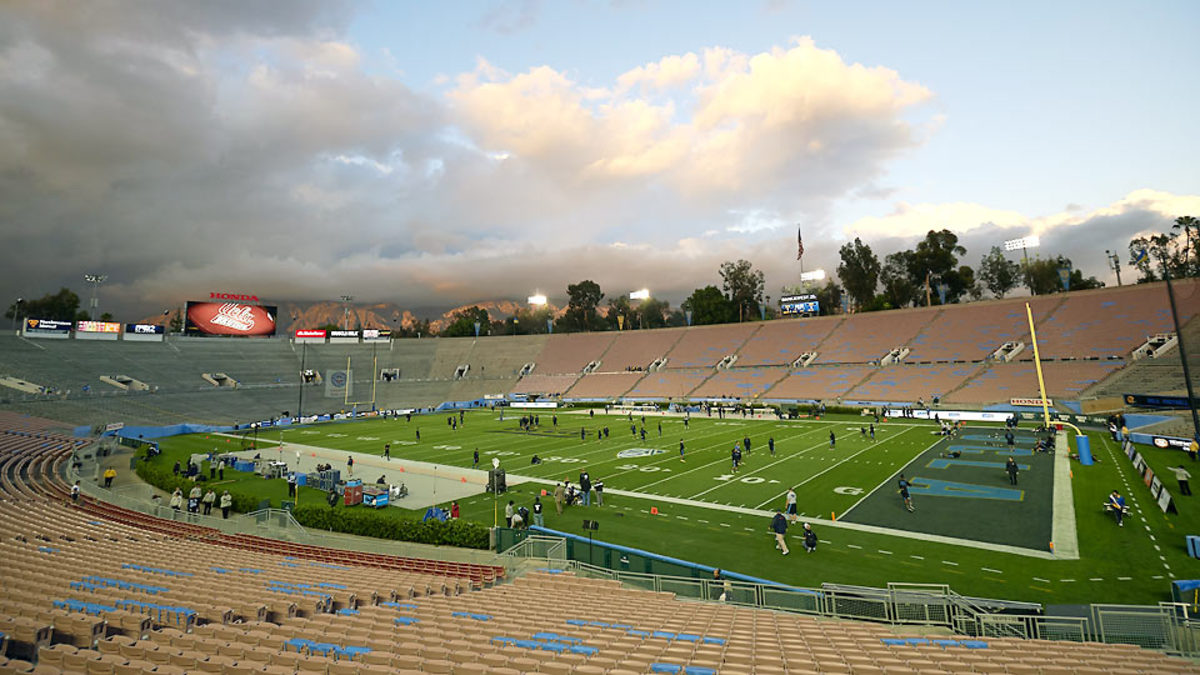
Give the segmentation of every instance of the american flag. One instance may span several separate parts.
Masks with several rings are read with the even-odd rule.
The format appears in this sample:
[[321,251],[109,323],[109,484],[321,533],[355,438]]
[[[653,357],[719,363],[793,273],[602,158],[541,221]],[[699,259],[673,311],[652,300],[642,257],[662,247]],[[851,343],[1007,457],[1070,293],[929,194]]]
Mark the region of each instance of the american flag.
[[804,248],[801,230],[798,226],[797,236],[798,246],[797,260],[801,260],[804,253]]

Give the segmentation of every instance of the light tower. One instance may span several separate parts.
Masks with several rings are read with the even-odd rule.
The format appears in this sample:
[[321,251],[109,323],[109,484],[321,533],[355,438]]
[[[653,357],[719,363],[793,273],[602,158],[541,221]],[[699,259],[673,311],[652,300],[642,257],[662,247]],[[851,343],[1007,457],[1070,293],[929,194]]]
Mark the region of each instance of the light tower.
[[85,282],[91,285],[92,289],[89,307],[89,318],[95,320],[99,320],[98,307],[98,299],[97,297],[98,287],[107,280],[107,275],[99,274],[85,274],[84,277]]

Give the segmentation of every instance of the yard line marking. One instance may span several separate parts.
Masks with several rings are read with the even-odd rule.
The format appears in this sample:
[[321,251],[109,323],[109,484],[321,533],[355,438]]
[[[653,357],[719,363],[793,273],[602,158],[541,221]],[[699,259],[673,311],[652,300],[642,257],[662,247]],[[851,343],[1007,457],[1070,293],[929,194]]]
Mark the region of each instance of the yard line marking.
[[1072,583],[1076,581],[1076,580],[1072,578],[1070,579],[1060,579],[1060,582],[1065,583]]
[[847,547],[859,550],[863,549],[862,548],[861,546],[853,544],[847,544]]
[[981,571],[997,574],[1003,574],[1003,572],[999,570],[993,569],[994,568],[981,567]]
[[1150,533],[1149,537],[1152,541],[1156,541],[1155,535],[1151,534]]
[[678,515],[674,516],[678,519],[684,520],[688,520],[689,519],[685,516]]
[[1158,580],[1162,580],[1164,578],[1163,575],[1154,575],[1153,574],[1152,579]]
[[1157,551],[1161,551],[1161,549],[1159,545],[1155,544],[1153,545],[1156,550]]
[[1050,580],[1038,577],[1033,577],[1033,580],[1037,582],[1046,583],[1051,583]]
[[958,566],[958,563],[956,562],[949,561],[943,560],[942,563],[948,565],[954,566]]
[[722,523],[724,522],[718,524],[721,526],[724,527],[729,527],[731,526],[727,523]]
[[924,560],[924,557],[917,555],[910,555],[911,558],[919,560]]
[[1103,578],[1089,578],[1089,581],[1098,582],[1100,582],[1104,580]]
[[890,551],[879,549],[878,548],[878,552],[882,554],[888,555],[892,555],[894,554]]
[[[841,514],[843,519],[859,505],[875,492],[883,488],[883,486],[890,482],[894,476],[888,476],[877,486],[873,490],[865,492],[863,496],[849,508]],[[919,453],[913,456],[901,469],[901,472],[909,466],[914,460],[930,450],[939,443],[943,439],[939,438]],[[897,438],[905,432],[901,432],[901,434],[897,434]],[[907,431],[916,427],[910,427]]]
[[1117,581],[1131,581],[1132,579],[1131,577],[1125,576],[1120,576],[1116,578],[1119,580]]
[[753,528],[747,527],[742,528],[746,531],[750,531],[751,532],[755,531]]
[[698,521],[697,522],[705,524],[709,524],[709,521],[704,519],[698,519]]

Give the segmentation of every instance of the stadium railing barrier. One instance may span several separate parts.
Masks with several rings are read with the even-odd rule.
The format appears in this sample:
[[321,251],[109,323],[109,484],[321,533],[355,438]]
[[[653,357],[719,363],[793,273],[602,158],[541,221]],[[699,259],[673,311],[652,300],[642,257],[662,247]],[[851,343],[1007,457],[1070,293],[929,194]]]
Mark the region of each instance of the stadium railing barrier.
[[[1040,604],[959,595],[946,585],[930,584],[889,583],[886,588],[825,584],[820,588],[792,587],[725,572],[720,580],[712,578],[713,568],[693,563],[684,573],[674,575],[624,569],[638,553],[652,560],[660,555],[569,535],[559,536],[501,528],[496,538],[507,568],[518,568],[521,560],[554,570],[570,571],[580,577],[616,580],[626,587],[673,594],[682,599],[718,602],[846,620],[872,621],[900,626],[942,627],[961,635],[983,638],[1013,638],[1081,642],[1089,641],[1133,645],[1187,657],[1200,657],[1200,621],[1188,615],[1188,604],[1163,602],[1155,606],[1090,604],[1084,616],[1045,615]],[[599,555],[604,548],[617,555]],[[667,558],[674,566],[685,562]]]

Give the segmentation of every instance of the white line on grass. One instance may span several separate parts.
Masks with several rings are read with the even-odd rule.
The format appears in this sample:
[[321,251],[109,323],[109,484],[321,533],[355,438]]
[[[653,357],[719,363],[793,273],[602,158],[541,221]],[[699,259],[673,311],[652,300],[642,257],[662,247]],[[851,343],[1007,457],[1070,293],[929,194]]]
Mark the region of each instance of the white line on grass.
[[1046,583],[1051,583],[1049,579],[1045,579],[1040,577],[1033,577],[1033,580],[1037,582]]
[[[800,487],[844,464],[850,460],[874,448],[876,446],[870,445],[855,453],[835,463],[823,470],[813,475],[801,482],[797,483],[795,487]],[[757,506],[756,508],[760,508],[778,499],[779,494]],[[770,464],[768,466],[763,469],[769,468]],[[846,514],[843,511],[843,516]]]
[[1000,570],[992,569],[994,568],[981,567],[981,570],[985,572],[996,574],[1002,574],[1004,573]]
[[1089,578],[1089,581],[1096,582],[1101,582],[1105,580],[1102,578],[1097,577],[1095,578]]
[[947,565],[954,566],[958,566],[958,563],[956,562],[943,560],[942,563]]
[[924,557],[917,555],[910,555],[911,558],[918,560],[924,560]]
[[853,544],[847,544],[847,547],[850,548],[860,550],[862,549],[862,546],[857,545]]
[[[878,485],[872,490],[868,492],[841,514],[843,519],[855,508],[873,494],[891,481],[894,475],[888,476]],[[940,437],[919,453],[910,458],[901,468],[902,470],[907,468],[914,461],[923,455],[944,439]],[[897,434],[897,438],[903,434]]]
[[893,555],[893,552],[885,550],[879,549],[878,552],[885,555]]

